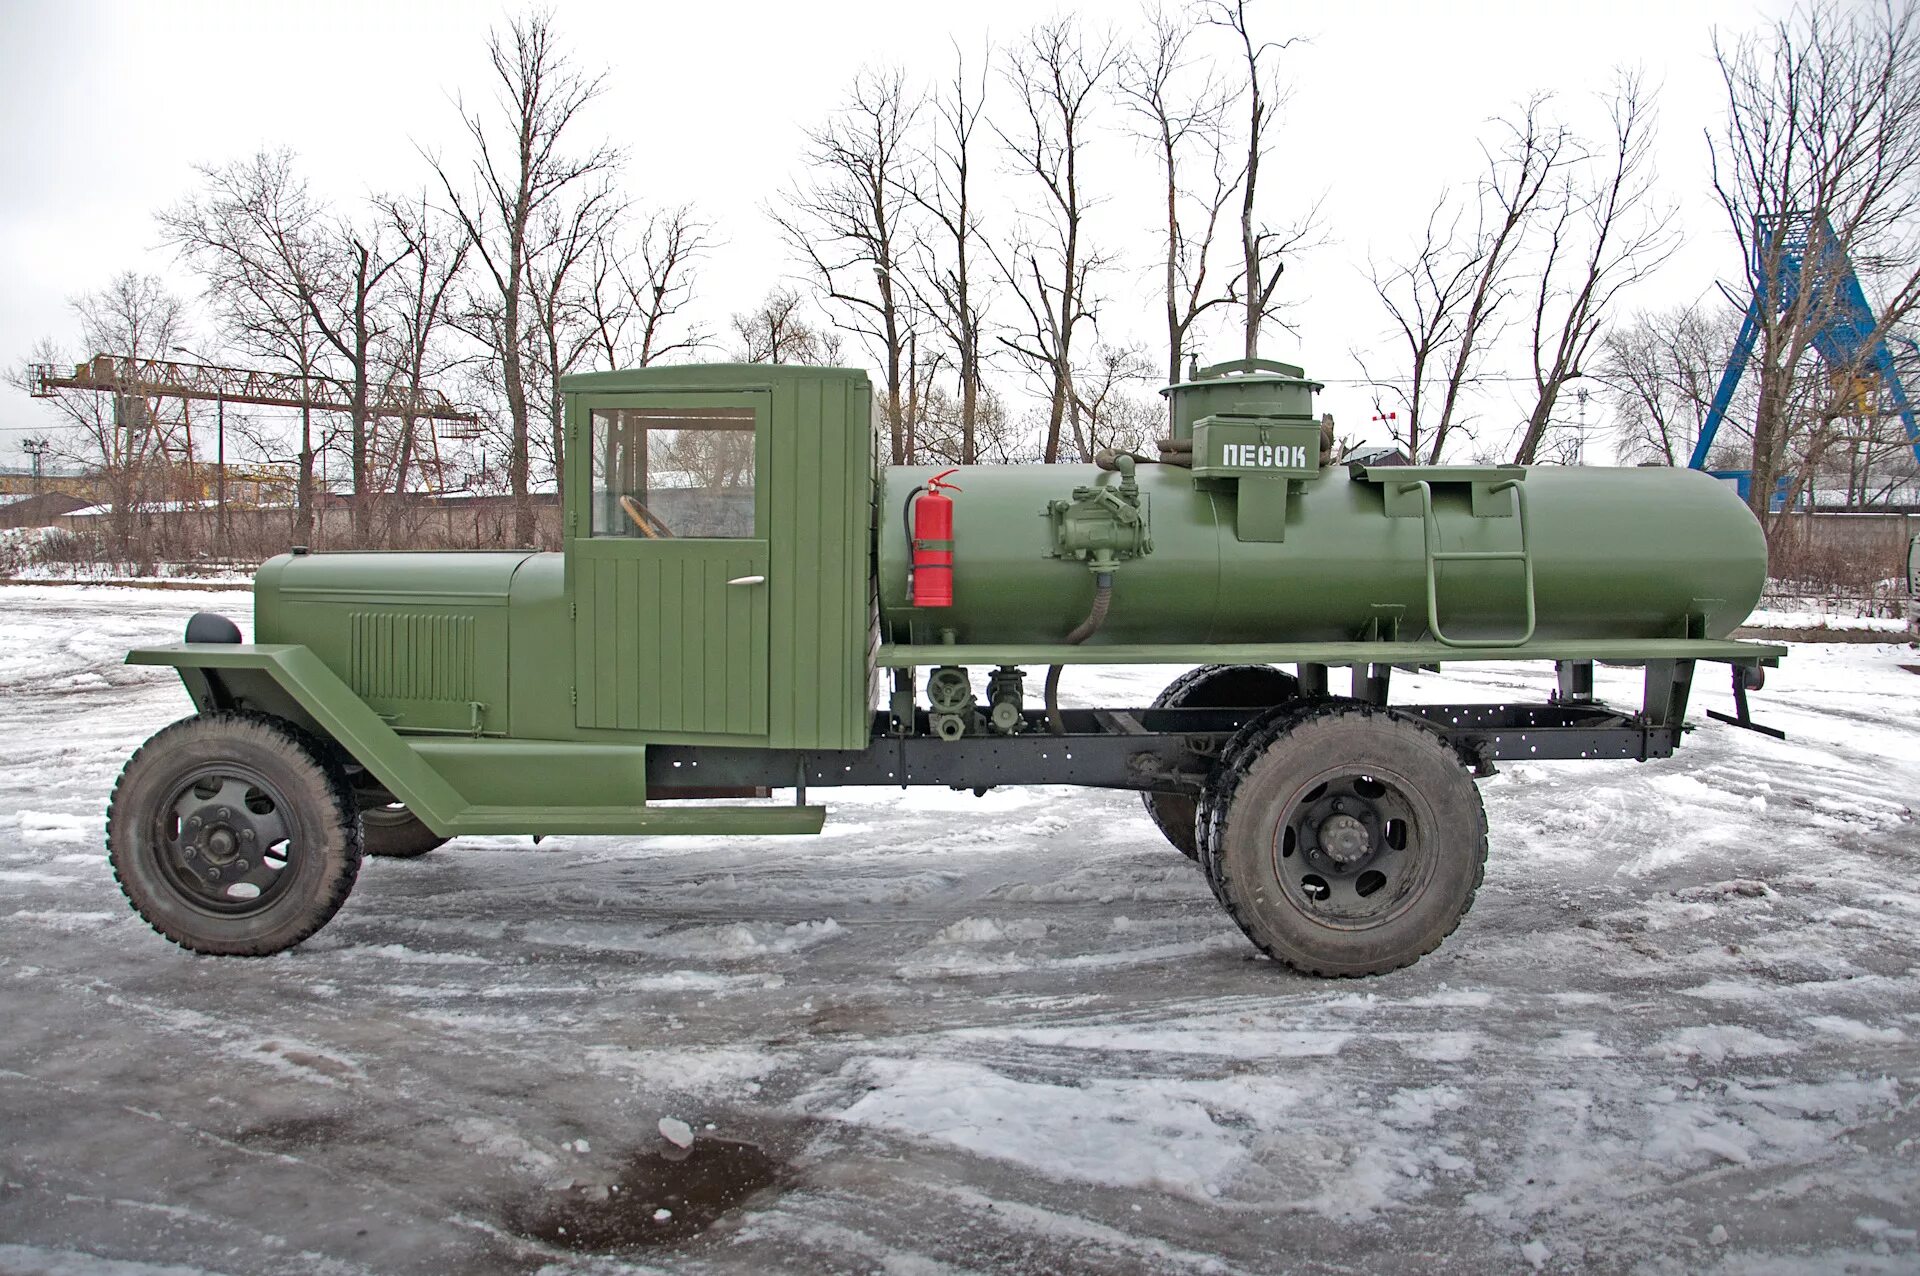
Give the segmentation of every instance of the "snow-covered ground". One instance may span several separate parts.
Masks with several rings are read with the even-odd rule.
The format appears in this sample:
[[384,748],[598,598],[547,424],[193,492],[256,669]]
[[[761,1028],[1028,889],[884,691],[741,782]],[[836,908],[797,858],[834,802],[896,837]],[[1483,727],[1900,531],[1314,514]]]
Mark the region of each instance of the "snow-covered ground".
[[1762,607],[1752,612],[1746,623],[1748,628],[1779,629],[1822,629],[1881,632],[1890,635],[1889,641],[1895,641],[1904,634],[1906,623],[1901,617],[1861,616],[1853,606],[1810,605],[1787,609]]
[[[1256,958],[1189,864],[1160,842],[1131,795],[1051,790],[826,792],[834,816],[819,839],[482,839],[408,862],[370,862],[342,915],[303,949],[261,962],[191,958],[147,931],[115,891],[99,842],[107,789],[128,751],[188,705],[172,675],[118,663],[128,645],[175,638],[190,611],[211,606],[245,621],[246,595],[25,585],[0,592],[0,1273],[712,1272],[1913,1271],[1920,1259],[1920,681],[1910,647],[1802,645],[1754,701],[1784,742],[1710,723],[1699,711],[1729,705],[1723,681],[1703,674],[1689,746],[1666,762],[1513,765],[1485,784],[1493,851],[1477,908],[1440,952],[1390,978],[1316,983]],[[1398,681],[1406,700],[1544,698],[1549,670],[1488,665]],[[1174,670],[1069,674],[1068,697],[1144,703]],[[1602,670],[1602,694],[1627,695],[1633,673]]]

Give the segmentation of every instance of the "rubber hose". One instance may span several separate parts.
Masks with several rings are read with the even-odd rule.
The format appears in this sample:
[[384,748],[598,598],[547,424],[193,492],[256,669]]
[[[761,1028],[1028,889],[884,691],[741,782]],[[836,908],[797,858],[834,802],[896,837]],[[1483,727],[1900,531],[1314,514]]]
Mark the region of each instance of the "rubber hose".
[[[1081,645],[1101,627],[1108,613],[1111,600],[1113,575],[1110,571],[1096,574],[1096,593],[1089,614],[1065,639],[1066,645]],[[1045,683],[1044,694],[1045,711],[1051,734],[1066,735],[1064,722],[1059,711],[1057,697],[1059,682],[1063,666],[1057,664],[1050,666]]]

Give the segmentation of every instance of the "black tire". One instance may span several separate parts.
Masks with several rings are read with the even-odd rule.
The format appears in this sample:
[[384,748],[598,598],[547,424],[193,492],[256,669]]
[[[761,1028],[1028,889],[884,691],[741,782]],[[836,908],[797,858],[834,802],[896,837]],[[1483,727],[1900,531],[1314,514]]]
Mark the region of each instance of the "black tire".
[[354,790],[362,824],[364,854],[386,858],[418,858],[445,844],[450,839],[433,833],[409,808],[393,799],[392,795],[364,774]]
[[129,759],[114,789],[107,816],[107,848],[116,879],[137,913],[164,937],[196,953],[260,957],[282,951],[308,938],[334,916],[351,891],[362,855],[361,826],[350,785],[321,742],[284,720],[257,713],[226,713],[184,719],[155,734]]
[[[1209,665],[1190,670],[1168,685],[1153,702],[1152,708],[1271,707],[1296,698],[1300,692],[1297,678],[1268,665]],[[1195,825],[1198,799],[1189,793],[1147,792],[1142,795],[1147,814],[1170,844],[1190,859],[1198,859]]]
[[1251,720],[1222,747],[1206,785],[1196,800],[1197,812],[1195,821],[1196,859],[1211,890],[1222,903],[1216,863],[1217,833],[1225,826],[1220,814],[1226,778],[1243,768],[1245,755],[1264,748],[1293,721],[1333,705],[1345,705],[1359,703],[1344,698],[1337,700],[1298,700],[1272,708]]
[[1217,895],[1237,924],[1264,953],[1304,974],[1343,977],[1379,974],[1404,967],[1437,948],[1467,914],[1483,877],[1487,845],[1486,819],[1477,787],[1454,751],[1425,725],[1370,705],[1342,701],[1275,715],[1255,728],[1217,771],[1203,799],[1202,851]]

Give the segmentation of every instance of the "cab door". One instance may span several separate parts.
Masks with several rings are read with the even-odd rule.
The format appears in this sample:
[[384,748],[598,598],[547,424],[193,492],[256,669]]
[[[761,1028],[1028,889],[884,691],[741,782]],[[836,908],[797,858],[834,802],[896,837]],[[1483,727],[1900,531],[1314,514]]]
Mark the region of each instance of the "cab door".
[[765,487],[767,394],[746,392],[719,394],[636,393],[574,397],[569,406],[570,480],[568,570],[575,608],[575,696],[579,726],[678,733],[764,736],[768,730],[768,501]]

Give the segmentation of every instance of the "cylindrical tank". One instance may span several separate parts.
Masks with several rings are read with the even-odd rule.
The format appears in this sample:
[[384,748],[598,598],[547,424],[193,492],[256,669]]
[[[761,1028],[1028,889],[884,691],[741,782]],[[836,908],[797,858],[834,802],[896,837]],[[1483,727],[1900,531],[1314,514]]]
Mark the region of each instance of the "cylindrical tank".
[[[1418,640],[1428,627],[1423,519],[1385,515],[1382,485],[1356,481],[1342,465],[1302,483],[1292,497],[1283,542],[1245,542],[1237,538],[1233,492],[1207,490],[1184,468],[1146,463],[1138,471],[1153,549],[1117,568],[1110,614],[1092,643],[1336,642],[1361,637],[1377,607],[1401,607],[1400,636]],[[1727,485],[1699,472],[1667,468],[1536,467],[1525,477],[1539,639],[1682,637],[1689,614],[1705,615],[1704,635],[1722,638],[1749,615],[1765,582],[1766,544],[1755,518]],[[893,641],[938,642],[944,629],[967,644],[1056,643],[1086,615],[1095,590],[1092,575],[1081,562],[1054,557],[1045,507],[1077,486],[1119,480],[1091,466],[966,467],[954,475],[954,603],[942,609],[913,608],[905,596],[905,545],[898,515],[901,500],[933,470],[890,467],[883,475],[879,535],[882,621]],[[1441,562],[1437,581],[1442,627],[1451,637],[1494,639],[1518,635],[1526,616],[1521,567],[1510,562]],[[1437,519],[1445,550],[1511,550],[1517,543],[1515,518],[1474,518],[1466,489],[1436,489]]]
[[[1415,504],[1388,495],[1404,484],[1375,469],[1369,482],[1343,464],[1288,483],[1283,540],[1241,539],[1240,499],[1273,500],[1274,483],[1248,487],[1178,465],[1142,463],[1137,476],[1152,549],[1116,566],[1110,613],[1091,643],[1266,643],[1342,641],[1365,637],[1375,621],[1396,618],[1401,640],[1429,638],[1427,527]],[[1535,467],[1524,472],[1526,538],[1535,591],[1537,640],[1726,636],[1755,606],[1765,579],[1766,547],[1759,525],[1732,488],[1700,472],[1670,468]],[[916,609],[907,597],[901,504],[933,468],[889,468],[882,476],[877,526],[882,625],[890,641],[915,643],[1056,644],[1087,615],[1096,588],[1086,562],[1057,556],[1048,505],[1083,486],[1120,485],[1121,475],[1085,465],[966,467],[953,474],[953,606]],[[1525,568],[1510,560],[1440,561],[1436,567],[1440,626],[1449,639],[1494,642],[1518,637],[1526,628]],[[1310,383],[1289,367],[1248,376],[1196,378],[1170,389],[1178,437],[1190,437],[1196,420],[1310,420]],[[1506,497],[1474,511],[1469,483],[1435,481],[1432,490],[1439,551],[1512,552],[1520,547],[1520,522]],[[1408,469],[1407,477],[1438,477],[1428,470]]]

